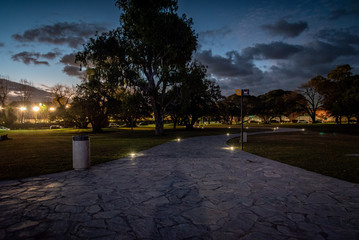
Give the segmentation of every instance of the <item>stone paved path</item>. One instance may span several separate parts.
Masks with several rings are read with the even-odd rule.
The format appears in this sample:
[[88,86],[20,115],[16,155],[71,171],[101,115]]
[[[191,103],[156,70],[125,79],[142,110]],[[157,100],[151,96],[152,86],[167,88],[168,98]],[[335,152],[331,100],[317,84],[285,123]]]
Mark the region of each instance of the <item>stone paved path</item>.
[[165,144],[142,152],[134,158],[129,157],[101,165],[93,166],[90,170],[79,172],[71,171],[15,181],[0,181],[0,239],[258,239],[336,239],[359,239],[359,185],[350,183],[327,177],[236,150],[229,150],[225,141],[233,136],[222,136],[200,137]]

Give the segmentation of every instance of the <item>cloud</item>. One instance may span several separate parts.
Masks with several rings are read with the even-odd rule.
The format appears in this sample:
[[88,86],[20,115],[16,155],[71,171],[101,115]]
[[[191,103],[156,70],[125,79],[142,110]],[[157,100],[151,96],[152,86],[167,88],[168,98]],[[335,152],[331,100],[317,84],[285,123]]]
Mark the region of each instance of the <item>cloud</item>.
[[356,27],[345,29],[326,29],[317,33],[317,38],[302,45],[295,45],[283,42],[257,43],[250,47],[245,48],[240,51],[229,51],[224,56],[220,55],[214,55],[210,49],[195,53],[195,58],[208,67],[208,77],[215,79],[220,86],[224,95],[232,95],[235,88],[249,88],[252,94],[258,95],[276,89],[294,90],[303,83],[307,82],[316,75],[325,75],[337,66],[348,63],[355,68],[359,68],[359,63],[358,30]]
[[84,74],[84,72],[80,70],[80,67],[70,66],[71,65],[66,65],[63,69],[62,71],[66,74],[70,76],[78,77],[82,77]]
[[291,45],[286,43],[280,42],[273,42],[269,44],[255,44],[254,47],[248,47],[243,50],[242,51],[242,55],[249,57],[247,58],[264,59],[286,59],[291,56],[299,52],[303,49],[302,46],[298,45]]
[[80,65],[79,63],[75,63],[76,55],[75,53],[73,53],[65,55],[61,58],[60,63],[62,63],[66,65],[69,65],[79,67]]
[[81,79],[84,75],[84,71],[80,71],[81,67],[80,63],[75,63],[76,55],[76,53],[72,53],[70,54],[64,55],[59,62],[65,65],[62,71],[69,76],[80,77]]
[[28,52],[25,51],[12,55],[12,60],[22,62],[28,65],[32,63],[32,64],[37,65],[45,65],[49,66],[50,65],[48,61],[38,60],[41,58],[51,60],[57,57],[60,53],[58,52],[49,52],[45,54],[42,54],[38,52]]
[[334,62],[337,58],[355,55],[358,55],[358,50],[353,47],[349,45],[337,45],[324,42],[320,41],[313,41],[308,43],[304,46],[303,50],[294,56],[292,60],[296,62],[298,66],[303,67],[309,67],[309,66]]
[[283,19],[277,21],[274,25],[262,25],[261,28],[266,31],[273,35],[277,35],[290,38],[293,38],[301,34],[304,30],[308,29],[308,25],[307,23],[302,21],[295,23],[290,23]]
[[15,34],[11,36],[15,39],[20,42],[34,42],[47,43],[59,45],[67,45],[74,48],[77,48],[84,44],[88,38],[94,36],[96,32],[102,32],[107,30],[105,27],[99,24],[91,24],[82,22],[76,23],[61,22],[51,25],[46,25],[36,28],[28,30],[21,34]]
[[206,66],[208,66],[208,70],[210,74],[224,78],[239,76],[243,76],[250,75],[254,72],[251,70],[255,67],[251,60],[252,59],[247,59],[241,56],[238,52],[234,51],[227,52],[225,57],[217,55],[213,55],[211,50],[206,50],[196,54],[195,57],[199,61]]
[[4,47],[5,45],[5,44],[0,42],[0,47]]
[[353,6],[355,7],[350,10],[348,10],[344,8],[337,9],[330,12],[329,20],[337,20],[343,17],[350,16],[352,15],[359,16],[359,9],[358,4]]
[[199,38],[199,42],[204,43],[211,44],[213,45],[218,44],[219,41],[215,41],[219,38],[222,38],[232,33],[233,31],[233,30],[227,27],[223,27],[223,28],[212,30],[203,31],[198,34]]
[[352,27],[340,29],[336,29],[328,28],[320,30],[316,35],[316,39],[317,38],[324,41],[338,45],[349,45],[347,44],[355,45],[359,45],[359,28],[358,26],[354,26]]

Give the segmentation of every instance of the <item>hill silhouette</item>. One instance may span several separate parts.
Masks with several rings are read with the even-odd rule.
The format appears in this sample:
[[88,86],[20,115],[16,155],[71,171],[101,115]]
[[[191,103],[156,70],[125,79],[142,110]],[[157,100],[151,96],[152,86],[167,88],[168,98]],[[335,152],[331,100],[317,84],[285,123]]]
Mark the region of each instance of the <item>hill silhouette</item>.
[[[2,78],[0,78],[0,86],[3,85],[7,85],[9,91],[8,100],[9,102],[20,101],[21,97],[19,96],[20,92],[24,85],[20,83],[15,82]],[[41,89],[32,86],[28,86],[32,93],[30,100],[32,102],[42,102],[51,101],[51,93]]]

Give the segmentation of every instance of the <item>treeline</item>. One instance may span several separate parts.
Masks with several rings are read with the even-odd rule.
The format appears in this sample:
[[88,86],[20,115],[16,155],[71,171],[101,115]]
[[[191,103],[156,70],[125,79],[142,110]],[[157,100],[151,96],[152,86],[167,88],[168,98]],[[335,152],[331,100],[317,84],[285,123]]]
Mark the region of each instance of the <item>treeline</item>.
[[[325,110],[329,116],[334,116],[340,125],[344,115],[350,124],[350,120],[358,122],[359,110],[359,80],[358,75],[352,75],[350,65],[341,65],[328,73],[327,77],[317,76],[299,87],[296,91],[274,90],[258,96],[243,96],[243,114],[246,118],[251,115],[255,115],[260,118],[262,122],[269,123],[276,119],[280,121],[285,117],[292,121],[299,116],[306,114],[312,118],[312,123],[317,123],[317,110]],[[74,93],[68,95],[72,91],[67,87],[58,85],[51,89],[60,110],[52,114],[52,121],[62,121],[69,125],[75,125],[80,128],[86,127],[90,122],[95,131],[101,130],[102,127],[107,126],[109,118],[118,121],[124,122],[129,126],[136,126],[138,120],[152,119],[153,113],[149,99],[137,88],[110,87],[106,86],[106,82],[97,82],[97,85],[90,85],[91,81],[87,81],[79,85]],[[191,129],[201,119],[209,119],[227,124],[241,121],[241,97],[234,94],[227,97],[221,96],[219,87],[212,82],[206,79],[205,68],[197,64],[192,64],[188,72],[184,73],[182,81],[170,89],[167,93],[166,100],[168,104],[165,109],[164,117],[172,122],[175,129],[177,125],[185,125],[187,129]],[[66,108],[72,94],[74,95],[70,108]]]

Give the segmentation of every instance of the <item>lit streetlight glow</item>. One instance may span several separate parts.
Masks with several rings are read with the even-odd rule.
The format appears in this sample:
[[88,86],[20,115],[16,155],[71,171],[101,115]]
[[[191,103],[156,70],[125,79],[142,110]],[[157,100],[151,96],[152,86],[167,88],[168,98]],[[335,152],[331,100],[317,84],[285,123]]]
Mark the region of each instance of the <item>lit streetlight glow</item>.
[[49,110],[51,111],[55,111],[55,108],[54,107],[50,107]]
[[34,106],[33,109],[36,113],[37,112],[41,109],[37,106]]

